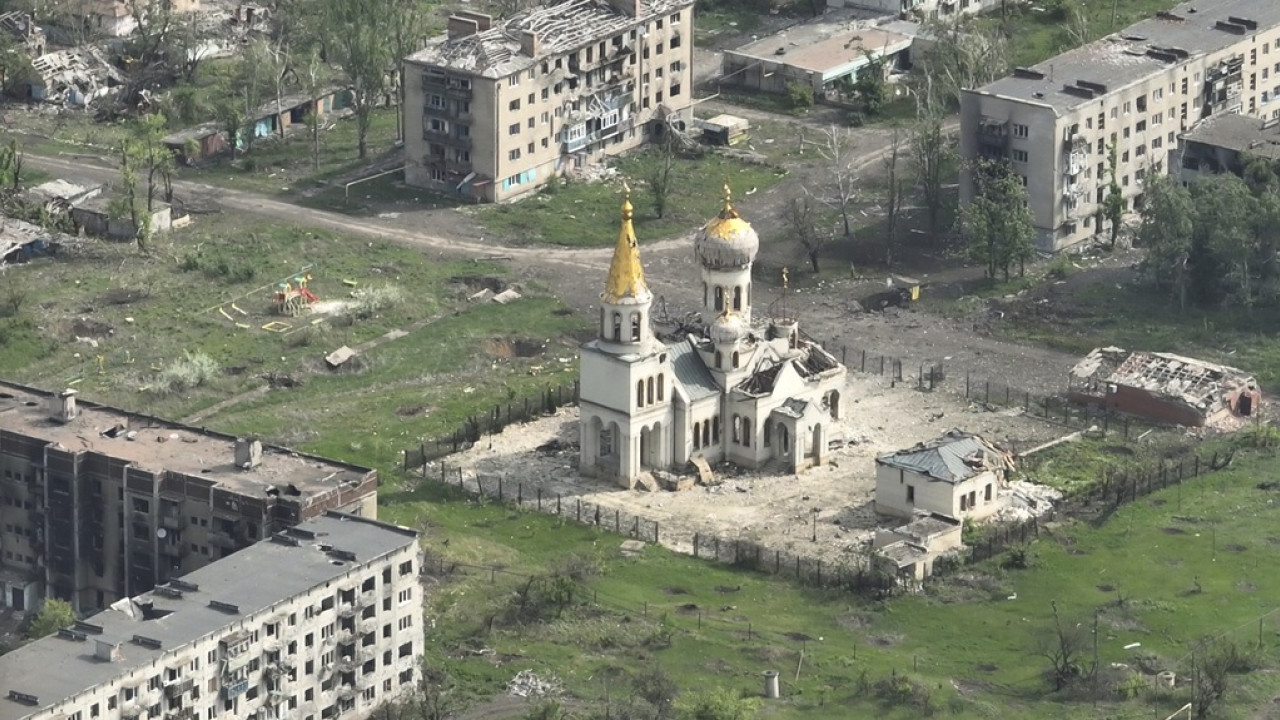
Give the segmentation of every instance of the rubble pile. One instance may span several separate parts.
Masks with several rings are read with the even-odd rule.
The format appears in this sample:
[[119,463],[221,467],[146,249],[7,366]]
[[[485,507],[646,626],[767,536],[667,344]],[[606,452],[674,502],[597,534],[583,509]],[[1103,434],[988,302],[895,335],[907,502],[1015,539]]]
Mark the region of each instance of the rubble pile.
[[560,695],[563,689],[560,681],[552,675],[542,677],[530,670],[522,670],[514,676],[508,684],[508,694],[514,697],[529,698],[546,698]]

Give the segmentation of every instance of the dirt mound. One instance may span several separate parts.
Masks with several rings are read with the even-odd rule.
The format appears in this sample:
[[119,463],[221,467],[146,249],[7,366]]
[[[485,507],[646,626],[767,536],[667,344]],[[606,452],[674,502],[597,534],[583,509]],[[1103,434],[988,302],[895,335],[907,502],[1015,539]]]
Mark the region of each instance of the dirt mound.
[[532,358],[542,354],[545,350],[545,345],[538,341],[518,339],[512,340],[494,338],[482,341],[481,346],[484,351],[491,356],[503,358]]
[[104,305],[128,305],[149,298],[151,293],[150,289],[129,288],[122,287],[109,290],[99,297],[98,303]]
[[70,333],[77,337],[103,338],[113,334],[114,330],[110,325],[88,318],[82,317],[71,321],[69,328]]

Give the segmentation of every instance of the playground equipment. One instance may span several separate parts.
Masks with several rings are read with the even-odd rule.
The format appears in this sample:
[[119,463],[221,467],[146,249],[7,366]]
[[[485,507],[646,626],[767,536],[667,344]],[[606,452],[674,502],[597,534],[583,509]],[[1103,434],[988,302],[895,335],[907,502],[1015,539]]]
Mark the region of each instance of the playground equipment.
[[286,281],[279,283],[274,297],[277,314],[295,317],[309,309],[310,305],[318,301],[317,297],[307,288],[308,282],[312,279],[310,274],[296,276],[290,281]]

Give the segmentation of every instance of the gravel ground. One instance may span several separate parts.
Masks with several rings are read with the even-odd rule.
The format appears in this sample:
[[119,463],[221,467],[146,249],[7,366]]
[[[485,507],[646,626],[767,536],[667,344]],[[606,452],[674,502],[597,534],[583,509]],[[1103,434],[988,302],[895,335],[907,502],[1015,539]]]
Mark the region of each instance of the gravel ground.
[[[921,392],[900,384],[894,387],[880,377],[852,373],[843,396],[852,399],[845,418],[832,431],[836,445],[829,465],[796,475],[759,473],[716,468],[723,484],[680,492],[625,490],[577,473],[577,411],[571,408],[537,422],[507,428],[504,432],[448,460],[449,466],[461,465],[467,485],[473,489],[478,474],[492,493],[495,477],[502,477],[508,492],[522,482],[526,505],[540,487],[547,507],[558,493],[566,504],[576,499],[660,523],[662,543],[678,551],[691,552],[693,533],[756,541],[766,548],[834,562],[846,561],[854,554],[863,552],[876,527],[901,524],[877,519],[873,511],[874,456],[935,437],[953,427],[975,432],[1008,448],[1026,449],[1069,432],[1061,428],[1011,411],[990,412],[947,392]],[[535,449],[557,438],[567,449],[547,455]],[[818,509],[817,542],[812,542],[813,509]]]

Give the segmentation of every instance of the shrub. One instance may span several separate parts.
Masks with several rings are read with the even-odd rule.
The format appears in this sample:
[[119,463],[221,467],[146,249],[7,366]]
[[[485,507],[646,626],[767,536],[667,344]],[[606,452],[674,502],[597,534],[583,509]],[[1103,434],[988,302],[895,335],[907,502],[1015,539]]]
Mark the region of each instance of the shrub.
[[1076,269],[1069,255],[1062,253],[1058,253],[1050,263],[1046,272],[1046,276],[1052,280],[1063,280],[1075,271]]
[[793,111],[802,112],[813,106],[814,102],[814,94],[812,88],[804,83],[797,81],[793,81],[787,84],[787,93],[790,106]]
[[403,291],[398,286],[386,284],[369,287],[357,293],[350,307],[351,314],[355,317],[361,319],[368,319],[380,312],[395,306],[403,302],[404,296]]
[[219,365],[213,358],[202,352],[184,351],[183,357],[173,360],[161,370],[158,389],[170,392],[177,392],[197,387],[215,378],[219,371]]
[[873,690],[877,699],[887,706],[896,707],[906,706],[914,709],[921,715],[931,715],[934,710],[933,700],[929,688],[905,675],[895,674],[874,683]]

